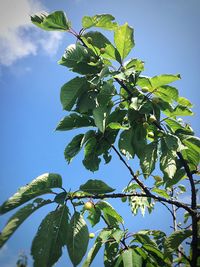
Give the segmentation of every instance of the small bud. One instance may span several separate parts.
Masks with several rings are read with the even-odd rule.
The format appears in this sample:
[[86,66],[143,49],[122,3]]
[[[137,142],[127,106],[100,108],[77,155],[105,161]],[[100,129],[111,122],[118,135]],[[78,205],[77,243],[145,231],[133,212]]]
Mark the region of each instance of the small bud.
[[140,90],[144,93],[145,93],[149,92],[148,87],[144,87]]
[[89,233],[89,238],[93,239],[95,237],[95,233]]
[[104,54],[106,50],[104,49],[106,48],[101,48],[100,51],[101,54]]
[[90,44],[92,44],[92,38],[91,37],[87,37],[87,42]]
[[94,206],[94,204],[90,201],[89,201],[84,204],[84,208],[87,210],[91,210]]
[[149,119],[150,120],[148,121],[152,123],[156,121],[156,117],[154,115],[150,115]]

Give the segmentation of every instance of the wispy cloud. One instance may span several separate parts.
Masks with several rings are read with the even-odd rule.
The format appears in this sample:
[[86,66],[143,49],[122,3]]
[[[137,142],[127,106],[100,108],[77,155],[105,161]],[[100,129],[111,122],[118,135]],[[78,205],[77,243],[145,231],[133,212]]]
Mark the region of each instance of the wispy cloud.
[[43,32],[37,29],[30,21],[30,16],[31,14],[47,9],[37,0],[1,0],[0,5],[0,64],[8,66],[12,65],[16,61],[20,59],[29,55],[36,55],[41,49],[49,55],[52,55],[56,53],[60,43],[62,39],[62,34],[58,32]]

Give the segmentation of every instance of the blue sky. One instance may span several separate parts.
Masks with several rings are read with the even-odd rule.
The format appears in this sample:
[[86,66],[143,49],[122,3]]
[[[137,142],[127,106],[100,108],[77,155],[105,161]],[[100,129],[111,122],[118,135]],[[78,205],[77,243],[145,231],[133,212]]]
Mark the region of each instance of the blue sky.
[[[70,35],[63,33],[44,33],[30,24],[29,15],[35,12],[44,11],[64,10],[77,31],[81,28],[81,16],[105,13],[111,13],[120,24],[127,22],[134,27],[136,45],[130,56],[140,58],[146,62],[145,74],[151,76],[164,73],[180,73],[183,79],[174,84],[180,89],[180,95],[188,98],[194,105],[195,116],[187,119],[198,135],[200,131],[199,124],[200,107],[199,103],[200,93],[199,88],[200,80],[199,69],[200,55],[199,51],[200,35],[200,2],[196,0],[186,1],[179,0],[173,1],[161,0],[112,0],[108,1],[86,0],[60,0],[54,1],[34,0],[1,0],[0,5],[0,97],[1,101],[0,112],[1,135],[0,144],[0,179],[1,183],[0,192],[0,199],[1,203],[16,191],[20,187],[39,175],[46,172],[56,172],[62,175],[65,188],[75,190],[82,183],[91,178],[104,179],[111,186],[120,190],[130,178],[128,173],[114,155],[111,165],[101,165],[100,171],[94,174],[85,170],[81,163],[82,153],[68,166],[64,159],[63,152],[66,145],[71,139],[75,132],[55,132],[54,130],[59,120],[67,114],[62,109],[59,98],[60,87],[75,75],[56,63],[61,56],[66,46],[75,41]],[[5,267],[14,266],[19,252],[24,251],[28,254],[32,238],[41,220],[50,209],[54,209],[53,205],[35,213],[14,235],[0,253],[0,266]],[[134,231],[144,228],[162,228],[169,233],[171,221],[163,208],[155,211],[154,215],[143,218],[139,214],[138,218],[133,217],[125,204],[123,210],[120,206],[120,213],[127,218],[127,226]],[[71,266],[66,256],[64,256],[56,266]],[[10,214],[2,217],[0,223],[1,229],[6,222]],[[94,266],[102,266],[101,258],[97,258]],[[132,167],[137,168],[137,163],[131,162]],[[113,201],[113,205],[117,208],[119,204]]]

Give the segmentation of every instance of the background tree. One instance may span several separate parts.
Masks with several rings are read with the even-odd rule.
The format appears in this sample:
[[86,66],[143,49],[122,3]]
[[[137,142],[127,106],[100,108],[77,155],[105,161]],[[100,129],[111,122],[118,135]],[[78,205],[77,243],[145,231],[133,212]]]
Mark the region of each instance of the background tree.
[[[0,241],[1,247],[24,220],[36,210],[46,204],[57,203],[57,208],[48,214],[42,222],[33,241],[31,250],[34,260],[34,266],[52,266],[62,256],[62,247],[66,246],[71,260],[74,266],[78,265],[86,254],[89,238],[95,238],[95,233],[89,233],[87,224],[84,218],[85,213],[93,228],[103,219],[105,226],[98,235],[82,266],[89,266],[102,246],[104,247],[104,266],[170,266],[174,265],[195,266],[199,265],[198,228],[199,217],[197,203],[198,181],[193,178],[194,174],[198,174],[197,166],[199,162],[199,139],[195,137],[192,128],[176,117],[192,115],[191,104],[186,98],[180,97],[177,89],[168,84],[180,79],[180,75],[165,74],[152,77],[146,77],[141,74],[144,69],[144,62],[138,59],[132,59],[124,61],[134,46],[133,29],[126,23],[120,26],[114,21],[114,17],[108,14],[98,15],[91,17],[85,16],[82,21],[83,28],[77,33],[63,12],[57,11],[50,14],[43,13],[31,17],[33,23],[45,30],[57,30],[70,33],[76,37],[76,43],[67,47],[65,53],[58,63],[79,74],[61,87],[61,101],[63,109],[70,112],[57,126],[57,130],[65,131],[90,126],[90,130],[75,136],[65,149],[65,157],[68,163],[84,148],[83,166],[93,172],[98,170],[102,158],[107,165],[112,158],[111,151],[114,151],[124,166],[129,171],[131,178],[128,184],[124,184],[122,192],[114,193],[114,189],[101,180],[89,180],[74,192],[68,191],[62,187],[62,179],[60,175],[51,173],[39,176],[29,184],[21,188],[1,206],[1,215],[21,205],[30,200],[34,202],[23,207],[12,216],[2,232]],[[173,220],[173,233],[168,237],[164,232],[150,229],[137,232],[129,232],[125,225],[124,220],[112,206],[105,199],[118,198],[129,204],[133,214],[137,214],[139,209],[144,213],[146,208],[151,213],[157,201],[169,210]],[[185,204],[178,200],[178,195],[187,189],[179,183],[182,179],[187,179],[191,188],[191,205]],[[99,31],[90,31],[92,27],[114,31],[114,45]],[[136,170],[129,165],[125,157],[129,159],[138,158],[140,163],[140,171]],[[177,224],[176,215],[178,209],[185,211],[183,227]],[[35,198],[47,193],[55,195],[54,199]],[[162,176],[154,174],[156,163],[161,168]],[[190,246],[190,251],[182,245],[186,240]],[[61,188],[61,193],[54,192],[51,188]],[[153,176],[154,183],[150,182]]]

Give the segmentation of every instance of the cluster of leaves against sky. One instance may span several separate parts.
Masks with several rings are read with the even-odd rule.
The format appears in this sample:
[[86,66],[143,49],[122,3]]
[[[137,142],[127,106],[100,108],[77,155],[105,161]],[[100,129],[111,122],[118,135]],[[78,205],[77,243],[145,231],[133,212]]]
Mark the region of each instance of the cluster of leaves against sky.
[[[87,224],[84,218],[85,213],[92,227],[98,224],[102,220],[106,225],[97,236],[83,263],[83,267],[90,266],[93,260],[102,246],[104,247],[104,263],[105,267],[130,266],[194,266],[200,265],[199,250],[199,236],[198,227],[199,217],[196,197],[198,182],[193,176],[198,174],[197,166],[199,162],[200,142],[199,138],[195,137],[192,128],[178,117],[194,115],[191,110],[192,104],[185,97],[180,97],[177,89],[169,84],[180,79],[180,75],[165,74],[152,77],[146,77],[141,74],[144,69],[144,62],[135,58],[124,61],[134,46],[133,29],[126,23],[121,26],[116,23],[113,16],[108,14],[96,15],[92,17],[86,16],[82,19],[82,28],[78,33],[72,28],[71,23],[62,11],[57,11],[50,14],[43,13],[31,16],[32,23],[44,30],[68,32],[76,37],[76,43],[67,47],[59,63],[80,75],[62,85],[60,98],[63,108],[70,113],[59,122],[56,130],[65,131],[83,127],[84,132],[75,136],[65,149],[64,155],[68,164],[84,148],[83,166],[90,171],[97,171],[102,160],[107,164],[111,161],[112,157],[111,151],[117,155],[122,163],[129,171],[131,179],[124,187],[120,193],[112,193],[116,190],[100,180],[89,180],[74,192],[68,192],[62,186],[62,179],[60,175],[51,173],[39,176],[29,184],[21,188],[0,207],[0,213],[3,214],[20,206],[26,202],[34,200],[20,209],[12,216],[1,233],[0,242],[1,248],[9,238],[28,216],[41,207],[48,204],[56,203],[57,207],[44,218],[32,243],[31,253],[34,260],[34,266],[43,267],[54,265],[62,255],[62,248],[66,246],[72,263],[75,267],[81,262],[87,251],[89,238],[95,238],[95,233],[89,233]],[[139,208],[144,215],[146,207],[149,212],[153,210],[156,202],[164,205],[172,216],[174,224],[174,230],[170,236],[159,230],[142,230],[131,234],[125,227],[124,220],[110,204],[104,199],[117,198],[128,203],[133,214],[137,215]],[[186,191],[185,187],[178,183],[184,179],[190,183],[191,203],[187,204],[179,202],[177,195]],[[114,46],[100,31],[89,31],[93,27],[111,31],[114,35]],[[126,159],[139,158],[141,171],[133,171]],[[179,229],[177,225],[176,214],[177,209],[184,210],[183,226]],[[153,174],[156,164],[160,167],[163,177]],[[148,178],[154,179],[153,187],[149,188],[144,184]],[[55,198],[51,199],[35,198],[44,194],[52,194]],[[184,251],[182,243],[186,241],[190,244],[190,248]],[[61,193],[54,193],[51,188],[61,188]],[[84,204],[83,199],[90,199]],[[86,126],[90,129],[85,132]]]

